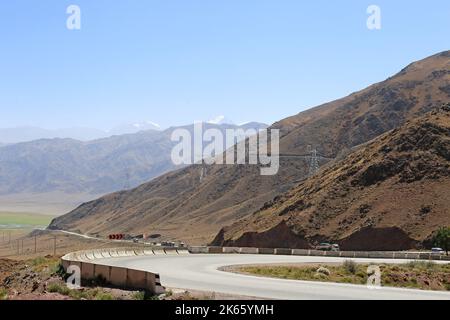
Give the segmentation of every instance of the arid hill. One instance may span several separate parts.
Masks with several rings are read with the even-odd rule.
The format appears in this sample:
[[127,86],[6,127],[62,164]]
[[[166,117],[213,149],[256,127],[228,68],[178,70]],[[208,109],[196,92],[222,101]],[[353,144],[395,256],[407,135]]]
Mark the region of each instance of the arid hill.
[[385,134],[362,146],[342,160],[323,168],[317,175],[305,181],[284,195],[276,198],[259,211],[221,231],[212,243],[216,245],[278,247],[308,247],[317,241],[331,241],[340,243],[343,249],[352,250],[384,250],[407,249],[418,247],[431,238],[433,233],[442,226],[450,225],[450,103]]
[[[286,192],[306,177],[309,162],[307,158],[282,158],[280,172],[274,176],[260,176],[259,168],[255,166],[235,165],[231,166],[219,165],[209,167],[205,178],[200,181],[200,166],[191,166],[159,177],[131,191],[114,193],[83,205],[64,216],[55,219],[49,227],[55,229],[76,230],[87,233],[104,235],[111,232],[148,233],[160,233],[167,237],[181,239],[193,244],[210,242],[221,228],[253,213],[275,197]],[[403,124],[407,121],[425,113],[435,106],[450,100],[450,50],[412,64],[393,77],[347,97],[312,109],[276,123],[272,127],[281,129],[280,151],[285,154],[304,154],[308,152],[308,146],[313,146],[321,154],[331,158],[341,158],[353,148]]]

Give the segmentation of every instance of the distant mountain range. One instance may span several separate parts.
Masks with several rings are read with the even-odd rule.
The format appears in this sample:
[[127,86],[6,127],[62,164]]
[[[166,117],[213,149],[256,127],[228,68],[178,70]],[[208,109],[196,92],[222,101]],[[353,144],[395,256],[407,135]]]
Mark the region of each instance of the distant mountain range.
[[57,138],[64,139],[68,138],[82,141],[86,141],[104,138],[117,135],[136,133],[140,131],[153,130],[160,130],[159,126],[150,122],[140,122],[142,123],[127,124],[116,127],[110,131],[84,127],[79,127],[56,129],[45,129],[37,127],[27,126],[11,128],[0,128],[0,144],[9,144],[32,141],[42,139],[52,139]]
[[[374,226],[386,228],[398,226],[404,228],[398,233],[406,239],[422,240],[443,222],[449,225],[448,203],[437,205],[435,196],[427,195],[426,190],[429,179],[433,179],[433,174],[419,179],[424,179],[424,188],[414,184],[405,184],[404,193],[397,193],[402,200],[416,198],[419,202],[415,203],[410,215],[417,215],[416,209],[423,205],[424,218],[429,206],[439,221],[431,221],[422,228],[417,216],[413,218],[415,226],[404,227],[412,217],[402,213],[402,224],[396,219],[384,218],[395,216],[395,212],[386,213],[374,205],[384,202],[381,196],[376,203],[370,198],[378,183],[384,180],[374,181],[384,174],[397,174],[397,161],[387,162],[375,147],[366,155],[356,155],[349,159],[357,162],[345,163],[345,172],[338,166],[327,172],[327,176],[294,189],[293,194],[287,192],[307,179],[310,160],[306,157],[281,157],[279,174],[272,176],[261,176],[258,166],[246,165],[213,165],[202,171],[200,166],[194,165],[163,175],[132,190],[114,193],[84,204],[71,212],[54,220],[49,228],[75,230],[85,233],[105,235],[112,232],[140,233],[157,232],[168,238],[181,239],[193,244],[205,244],[215,239],[215,243],[232,243],[248,231],[256,233],[237,243],[249,246],[280,246],[289,245],[301,247],[307,245],[304,234],[315,239],[351,237],[372,220]],[[312,147],[328,158],[343,159],[363,145],[391,130],[404,126],[450,100],[450,50],[411,64],[392,77],[346,97],[311,109],[275,123],[271,128],[281,129],[280,152],[284,154],[305,155]],[[405,135],[414,128],[435,130],[434,126],[438,126],[437,119],[431,118],[424,125],[408,126],[402,131]],[[397,136],[392,136],[388,142],[377,144],[389,148],[399,148]],[[434,190],[448,189],[448,180],[435,180]],[[441,157],[437,165],[448,173],[449,160]],[[448,138],[448,127],[441,126],[437,129],[447,133],[436,136],[443,141]],[[340,182],[352,181],[365,172],[365,176],[348,187]],[[421,161],[414,161],[410,170],[420,170]],[[296,223],[304,214],[307,224],[304,230],[301,224]],[[360,213],[352,209],[352,201],[361,204]],[[255,214],[268,207],[268,217]],[[331,229],[331,223],[339,223],[342,218],[341,228]],[[315,207],[316,215],[307,210],[309,203]],[[289,203],[291,198],[298,202],[290,211]],[[273,202],[286,210],[270,209]],[[375,229],[373,240],[385,231]],[[387,196],[395,179],[390,181],[385,194]],[[226,225],[235,225],[231,229],[219,232]],[[349,216],[367,214],[369,219]],[[371,161],[374,165],[373,169],[365,168]],[[329,159],[321,159],[320,165],[327,163]],[[342,202],[333,202],[335,198],[343,198]],[[356,199],[351,195],[350,190],[355,190]],[[284,202],[282,197],[287,194],[289,200]],[[408,156],[422,155],[422,151]],[[438,161],[433,155],[429,161]],[[301,198],[308,200],[302,205]],[[431,149],[423,153],[437,151]]]
[[[134,187],[175,168],[171,160],[171,152],[175,143],[171,141],[171,135],[174,129],[183,128],[193,132],[193,125],[171,128],[164,130],[140,130],[155,126],[150,123],[132,126],[139,132],[130,134],[115,135],[107,138],[86,141],[64,138],[44,139],[12,144],[0,147],[0,195],[7,195],[25,193],[47,193],[52,192],[101,194]],[[252,128],[259,130],[267,127],[267,125],[255,122],[242,126],[223,124],[204,124],[205,128],[216,128],[222,131],[228,128]],[[132,127],[123,127],[115,132],[121,132],[132,131]]]
[[[56,129],[47,129],[30,126],[26,126],[10,128],[0,128],[0,145],[10,144],[30,141],[42,139],[52,139],[56,138],[65,139],[73,139],[83,141],[87,141],[105,138],[117,135],[131,134],[143,131],[153,130],[160,131],[164,129],[161,126],[151,121],[140,121],[142,122],[137,122],[119,125],[109,130],[103,130],[85,127],[79,127]],[[236,125],[235,123],[224,116],[220,116],[205,122],[209,124],[213,124],[220,125],[224,124],[231,125]]]

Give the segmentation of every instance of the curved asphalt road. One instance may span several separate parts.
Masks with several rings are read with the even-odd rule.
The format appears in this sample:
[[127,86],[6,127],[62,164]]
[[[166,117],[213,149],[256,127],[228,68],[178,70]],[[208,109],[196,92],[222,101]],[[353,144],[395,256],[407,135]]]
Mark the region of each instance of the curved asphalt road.
[[[151,256],[142,256],[106,259],[100,260],[96,263],[107,265],[131,268],[159,273],[161,278],[161,284],[167,287],[224,293],[273,299],[382,299],[450,299],[450,292],[438,292],[393,288],[369,289],[365,286],[359,285],[340,284],[265,278],[243,275],[220,271],[217,268],[233,265],[283,263],[323,263],[344,262],[344,258],[294,256],[221,254],[215,255],[197,254],[182,256],[159,255]],[[367,262],[382,263],[404,263],[408,260],[358,259],[352,259],[358,262],[363,263]]]

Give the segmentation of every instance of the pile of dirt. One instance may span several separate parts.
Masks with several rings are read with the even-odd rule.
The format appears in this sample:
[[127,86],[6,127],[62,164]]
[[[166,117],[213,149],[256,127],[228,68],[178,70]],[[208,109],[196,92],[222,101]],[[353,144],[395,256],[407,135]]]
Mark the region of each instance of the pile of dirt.
[[213,244],[224,246],[252,247],[271,248],[280,248],[280,243],[286,244],[284,245],[289,248],[308,247],[308,241],[300,235],[296,234],[286,225],[285,221],[282,221],[275,227],[266,231],[260,232],[250,232],[244,233],[238,240],[224,240],[224,230],[222,229],[213,241]]
[[[213,242],[214,245],[244,244],[250,246],[307,247],[309,246],[294,246],[296,242],[285,238],[285,234],[296,234],[299,242],[306,238],[311,245],[320,241],[331,241],[340,243],[342,248],[348,250],[400,250],[421,247],[421,243],[427,242],[439,227],[450,225],[450,106],[446,105],[438,108],[416,119],[369,142],[342,160],[332,164],[322,170],[315,176],[298,185],[285,195],[278,197],[254,214],[222,230]],[[256,241],[248,241],[251,234],[252,239],[261,239],[255,234],[272,234],[271,240],[263,243]],[[279,228],[280,223],[285,223],[288,229],[278,233],[270,231]]]

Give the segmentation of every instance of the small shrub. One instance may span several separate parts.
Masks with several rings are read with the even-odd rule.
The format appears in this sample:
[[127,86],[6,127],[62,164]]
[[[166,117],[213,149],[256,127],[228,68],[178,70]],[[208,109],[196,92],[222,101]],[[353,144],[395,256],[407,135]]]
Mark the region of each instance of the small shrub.
[[114,300],[114,297],[109,293],[107,293],[99,291],[95,296],[95,300]]
[[90,293],[82,290],[71,290],[69,294],[67,295],[73,299],[78,300],[84,299],[88,300],[92,298]]
[[53,275],[57,275],[61,277],[62,279],[66,280],[68,276],[64,269],[63,265],[61,263],[57,263],[59,264],[53,266],[51,269],[51,274]]
[[31,260],[31,265],[34,266],[39,266],[46,263],[46,259],[43,257],[38,257],[36,258]]
[[47,286],[47,291],[51,293],[58,293],[64,295],[69,295],[71,291],[67,286],[59,284],[60,283],[52,283]]
[[359,272],[357,272],[356,275],[358,277],[364,279],[367,277],[367,274],[361,271]]
[[6,289],[4,288],[0,288],[0,300],[6,300],[8,297],[8,293]]
[[343,266],[346,271],[347,272],[351,274],[356,274],[357,270],[357,264],[352,260],[345,260],[343,264]]
[[132,296],[133,300],[144,300],[146,299],[146,295],[144,291],[138,291],[140,292],[135,292]]
[[168,292],[167,290],[165,294],[167,298],[168,297],[169,297],[173,295],[173,291],[172,290],[168,290]]
[[329,276],[331,274],[330,270],[326,268],[321,266],[322,267],[319,267],[316,271],[317,274],[323,274],[327,276]]
[[433,241],[435,245],[441,247],[446,251],[446,255],[448,256],[448,253],[450,249],[450,227],[441,227],[434,236]]
[[350,277],[343,277],[341,280],[341,282],[346,283],[353,283],[353,279]]
[[316,273],[314,276],[315,279],[320,280],[327,280],[328,278],[328,276],[326,274],[322,273]]

